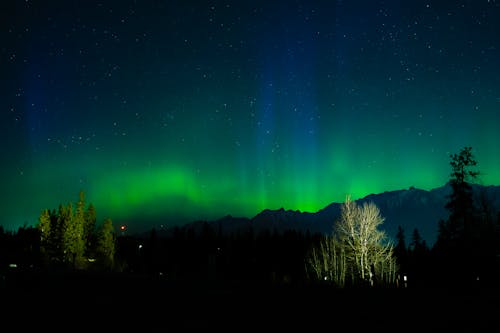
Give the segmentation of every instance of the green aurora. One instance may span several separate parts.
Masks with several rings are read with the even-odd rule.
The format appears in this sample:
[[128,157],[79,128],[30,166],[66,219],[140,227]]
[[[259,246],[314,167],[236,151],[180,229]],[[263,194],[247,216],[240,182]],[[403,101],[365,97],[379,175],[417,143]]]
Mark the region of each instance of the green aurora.
[[77,200],[80,189],[96,207],[99,220],[110,216],[116,224],[127,224],[134,229],[149,228],[151,224],[175,225],[201,219],[216,219],[227,215],[252,217],[265,208],[315,212],[334,202],[342,202],[349,193],[354,200],[372,193],[415,187],[428,190],[445,184],[450,176],[449,155],[472,145],[483,185],[500,185],[500,75],[496,60],[500,57],[499,6],[496,2],[440,1],[413,3],[406,8],[366,0],[363,7],[345,2],[296,1],[292,6],[283,1],[238,3],[215,1],[211,4],[183,1],[136,4],[131,1],[79,4],[56,1],[48,5],[35,2],[25,5],[7,6],[2,13],[2,61],[1,106],[3,213],[0,222],[7,229],[36,223],[42,209]]

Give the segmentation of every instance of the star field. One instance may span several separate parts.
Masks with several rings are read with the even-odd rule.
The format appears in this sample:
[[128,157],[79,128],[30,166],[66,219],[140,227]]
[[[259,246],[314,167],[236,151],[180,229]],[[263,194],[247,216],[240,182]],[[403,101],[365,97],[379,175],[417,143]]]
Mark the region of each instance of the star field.
[[498,62],[500,55],[500,3],[493,0],[417,1],[403,4],[397,1],[70,1],[25,1],[7,1],[1,4],[0,87],[1,142],[3,199],[0,224],[7,228],[36,223],[40,210],[76,200],[80,189],[96,207],[99,218],[108,217],[137,229],[159,223],[171,225],[199,219],[215,219],[227,214],[251,217],[266,208],[281,208],[314,212],[333,202],[342,202],[348,193],[355,199],[369,194],[415,186],[426,190],[443,185],[449,178],[449,155],[464,146],[473,146],[483,184],[500,185],[500,133],[499,129],[500,81]]

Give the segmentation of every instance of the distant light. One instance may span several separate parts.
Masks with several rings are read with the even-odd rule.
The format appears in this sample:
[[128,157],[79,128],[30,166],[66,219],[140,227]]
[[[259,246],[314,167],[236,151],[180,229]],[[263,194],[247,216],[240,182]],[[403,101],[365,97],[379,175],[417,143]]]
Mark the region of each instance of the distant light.
[[327,276],[325,276],[324,279],[325,281],[328,280]]
[[144,246],[142,244],[139,244],[138,248],[140,249]]
[[126,230],[126,226],[125,225],[121,225],[120,228],[121,231],[125,231]]
[[10,265],[9,263],[9,268],[17,268],[17,264],[15,263],[11,263]]
[[97,260],[94,258],[87,258],[88,262],[94,262]]
[[405,274],[403,277],[404,282],[405,281],[407,281],[407,277]]

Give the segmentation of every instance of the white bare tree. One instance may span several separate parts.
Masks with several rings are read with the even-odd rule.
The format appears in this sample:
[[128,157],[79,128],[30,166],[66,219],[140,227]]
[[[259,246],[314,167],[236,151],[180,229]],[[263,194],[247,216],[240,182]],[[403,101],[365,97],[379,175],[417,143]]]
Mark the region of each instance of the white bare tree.
[[310,274],[317,279],[327,280],[338,286],[342,287],[348,282],[354,285],[360,282],[364,284],[368,282],[372,286],[375,280],[385,284],[391,284],[396,282],[397,265],[393,253],[393,247],[391,243],[386,241],[385,233],[378,228],[384,221],[377,206],[373,203],[365,203],[361,206],[350,200],[349,195],[341,209],[341,216],[334,226],[334,234],[325,236],[318,245],[312,248],[306,261]]
[[337,286],[341,287],[345,286],[346,268],[346,258],[344,249],[341,247],[339,242],[332,236],[324,236],[317,247],[312,247],[306,262],[307,266],[306,267],[314,278],[327,281]]
[[386,237],[383,231],[378,229],[384,221],[377,206],[373,202],[364,203],[360,207],[347,196],[346,200],[342,207],[341,216],[335,226],[335,231],[339,241],[345,250],[346,255],[351,271],[363,281],[369,281],[372,285],[374,277],[384,278],[384,280],[391,279],[391,276],[395,274],[396,267],[394,258],[392,254],[393,248],[392,244],[386,241]]

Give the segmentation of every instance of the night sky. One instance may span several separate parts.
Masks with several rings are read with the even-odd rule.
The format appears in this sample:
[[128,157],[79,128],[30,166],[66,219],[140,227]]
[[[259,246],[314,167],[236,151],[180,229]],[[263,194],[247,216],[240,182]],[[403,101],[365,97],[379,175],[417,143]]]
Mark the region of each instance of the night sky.
[[9,228],[35,224],[42,209],[77,200],[80,189],[97,208],[98,221],[110,216],[115,224],[125,223],[134,229],[149,228],[151,223],[172,225],[200,219],[214,219],[227,215],[252,217],[263,209],[289,209],[314,212],[333,202],[342,202],[348,193],[355,199],[373,193],[412,187],[431,189],[446,184],[450,175],[449,155],[472,145],[483,185],[500,185],[500,0],[379,1],[158,1],[8,1],[0,3],[0,106],[2,186],[0,225]]

